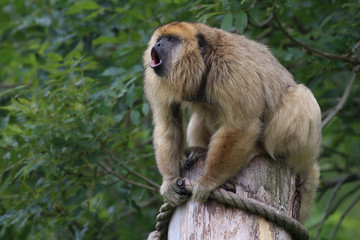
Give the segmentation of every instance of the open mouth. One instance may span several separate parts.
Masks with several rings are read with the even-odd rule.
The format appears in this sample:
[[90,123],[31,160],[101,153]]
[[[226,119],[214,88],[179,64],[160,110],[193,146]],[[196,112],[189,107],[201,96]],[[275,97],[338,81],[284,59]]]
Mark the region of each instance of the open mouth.
[[156,50],[153,48],[152,47],[151,54],[152,60],[150,64],[151,67],[154,68],[155,68],[162,64],[162,61],[158,55]]

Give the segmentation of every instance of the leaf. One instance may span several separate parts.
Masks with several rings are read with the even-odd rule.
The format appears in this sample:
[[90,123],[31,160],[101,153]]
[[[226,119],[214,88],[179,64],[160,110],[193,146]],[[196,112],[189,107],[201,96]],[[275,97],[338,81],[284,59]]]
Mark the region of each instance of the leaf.
[[259,23],[260,21],[260,14],[261,14],[259,9],[257,8],[253,8],[249,10],[249,14],[251,18],[255,23]]
[[147,114],[149,111],[149,104],[145,103],[144,103],[142,107],[142,111],[144,115],[148,115]]
[[79,59],[81,58],[81,53],[76,49],[72,50],[65,58],[66,60]]
[[281,5],[285,4],[288,0],[275,0],[275,5]]
[[88,21],[98,16],[103,10],[104,9],[98,9],[98,10],[93,12],[87,16],[84,20],[84,21]]
[[7,125],[6,129],[5,130],[7,134],[12,135],[24,135],[25,133],[19,126],[12,124],[11,125]]
[[131,108],[136,100],[137,96],[137,93],[135,89],[135,85],[133,85],[135,84],[131,85],[127,92],[126,97],[126,101],[127,105]]
[[123,74],[126,71],[123,68],[111,67],[108,68],[100,75],[105,76],[111,76]]
[[119,31],[118,40],[119,43],[126,43],[124,42],[128,41],[128,34],[124,31]]
[[48,55],[48,59],[51,61],[56,62],[62,61],[63,60],[62,56],[54,52],[50,52]]
[[48,161],[44,160],[39,160],[35,162],[31,162],[30,164],[26,165],[26,168],[24,170],[24,175],[28,175],[31,172],[43,166],[44,166],[48,165]]
[[78,240],[82,240],[84,238],[84,234],[88,231],[88,226],[90,221],[88,220],[85,225],[83,229],[79,230],[80,229],[76,229],[75,234],[75,239]]
[[247,27],[248,23],[248,19],[247,14],[243,11],[240,12],[235,15],[235,22],[236,26],[240,33],[241,34],[243,34],[246,27]]
[[120,7],[116,7],[115,10],[116,12],[121,14],[125,12],[125,9]]
[[226,31],[230,31],[232,26],[233,18],[232,14],[230,12],[226,14],[223,19],[221,23],[221,29],[225,30]]
[[138,125],[140,122],[140,114],[139,112],[135,110],[131,110],[130,114],[130,118],[131,122],[135,125]]
[[27,100],[29,99],[22,98],[18,98],[17,100],[24,105],[29,106],[32,104],[31,101]]
[[100,8],[100,6],[96,3],[92,1],[88,1],[90,2],[84,2],[78,3],[72,6],[65,14],[75,14],[81,11],[86,10],[95,10]]
[[[19,91],[24,89],[25,88],[27,87],[25,85],[21,85],[13,88],[7,89],[9,90],[1,91],[0,93],[0,97],[7,94],[12,94],[19,90]],[[0,109],[3,108],[5,109],[5,107],[0,107]]]
[[127,15],[128,14],[136,18],[137,19],[146,21],[144,20],[146,20],[144,15],[137,10],[139,9],[134,8],[131,10],[127,11]]
[[28,108],[22,104],[20,104],[20,102],[14,99],[11,99],[12,105],[16,107],[17,107],[18,110],[22,110],[23,112],[27,112],[28,110]]
[[112,44],[119,43],[117,37],[101,36],[97,38],[92,41],[93,44],[96,45],[103,44],[107,44],[111,43]]
[[319,27],[319,29],[322,29],[333,17],[333,15],[330,15],[326,17],[321,23]]
[[114,120],[116,124],[117,123],[121,122],[121,120],[122,120],[124,116],[122,114],[118,114],[114,116]]
[[47,27],[51,25],[52,21],[50,17],[48,16],[43,16],[45,17],[37,18],[35,19],[35,23],[39,25]]
[[86,134],[82,134],[81,137],[82,138],[86,138],[84,139],[88,138],[86,139],[92,139],[95,137],[93,135],[89,133],[84,133]]

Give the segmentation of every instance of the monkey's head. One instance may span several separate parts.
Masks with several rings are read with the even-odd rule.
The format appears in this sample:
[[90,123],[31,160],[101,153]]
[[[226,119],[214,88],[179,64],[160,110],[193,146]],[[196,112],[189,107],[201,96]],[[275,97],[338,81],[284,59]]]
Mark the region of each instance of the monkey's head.
[[[145,78],[151,78],[152,81],[157,79],[165,84],[169,84],[180,91],[187,91],[187,87],[195,88],[200,85],[205,69],[205,65],[202,52],[205,45],[205,41],[203,36],[199,31],[197,24],[193,24],[185,22],[174,22],[166,25],[162,26],[155,30],[149,42],[148,47],[144,54]],[[184,95],[190,95],[189,91]]]

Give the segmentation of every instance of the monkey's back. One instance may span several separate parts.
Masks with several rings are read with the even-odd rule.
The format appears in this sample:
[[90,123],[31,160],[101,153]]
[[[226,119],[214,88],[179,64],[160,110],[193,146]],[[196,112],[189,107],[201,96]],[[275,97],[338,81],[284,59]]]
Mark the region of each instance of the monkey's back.
[[[265,119],[270,117],[272,112],[277,107],[284,92],[291,86],[295,85],[292,75],[282,66],[265,45],[249,39],[241,35],[231,33],[199,23],[195,25],[200,33],[208,35],[206,40],[211,44],[203,55],[205,63],[208,69],[206,81],[206,86],[207,100],[211,103],[213,99],[220,99],[225,100],[223,104],[232,107],[237,106],[240,110],[240,114],[247,114],[250,118],[254,113],[254,117],[259,117],[259,113]],[[234,111],[224,111],[228,113]],[[225,116],[228,118],[232,116]]]

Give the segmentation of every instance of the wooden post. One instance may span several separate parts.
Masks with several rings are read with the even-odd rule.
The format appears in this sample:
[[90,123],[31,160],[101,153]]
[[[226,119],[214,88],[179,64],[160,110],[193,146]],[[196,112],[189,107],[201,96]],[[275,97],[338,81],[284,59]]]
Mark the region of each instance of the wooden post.
[[[277,239],[288,240],[292,239],[288,232],[270,221],[256,215],[248,213],[236,208],[229,207],[210,199],[206,204],[199,204],[190,198],[187,202],[177,207],[174,212],[170,221],[168,232],[168,240],[183,240],[187,239],[200,240],[205,239],[209,240],[230,239],[253,240],[257,239],[264,240],[273,240]],[[298,216],[299,208],[299,202],[296,198],[296,177],[288,166],[285,161],[279,160],[274,160],[261,156],[253,159],[241,170],[237,176],[233,178],[236,188],[236,194],[243,197],[255,199],[275,208],[289,216]],[[194,179],[202,175],[205,159],[199,159],[190,170],[183,173],[183,177],[187,178]]]

